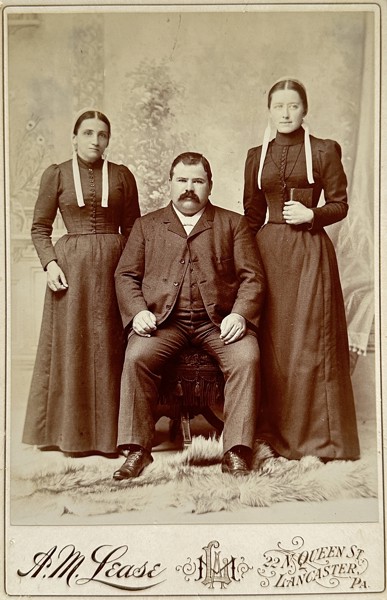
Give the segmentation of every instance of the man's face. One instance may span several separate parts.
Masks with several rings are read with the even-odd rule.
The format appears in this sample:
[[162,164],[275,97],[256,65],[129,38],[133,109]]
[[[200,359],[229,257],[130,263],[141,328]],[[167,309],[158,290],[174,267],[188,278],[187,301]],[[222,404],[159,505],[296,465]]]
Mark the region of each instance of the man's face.
[[206,206],[212,187],[208,180],[208,176],[201,163],[195,164],[185,164],[181,162],[175,166],[172,178],[170,182],[171,198],[172,202],[176,209],[185,215],[192,216]]

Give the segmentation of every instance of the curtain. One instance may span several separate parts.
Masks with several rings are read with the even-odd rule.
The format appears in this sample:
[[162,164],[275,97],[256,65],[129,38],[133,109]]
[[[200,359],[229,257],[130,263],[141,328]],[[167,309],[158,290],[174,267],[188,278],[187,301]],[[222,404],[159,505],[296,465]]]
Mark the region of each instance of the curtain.
[[373,42],[374,42],[372,15],[365,15],[365,28],[362,85],[358,133],[352,173],[349,183],[348,193],[349,199],[349,210],[347,218],[342,222],[336,244],[336,249],[339,265],[347,316],[349,343],[352,352],[365,355],[374,317],[374,238],[373,233],[374,209],[376,214],[375,178],[378,174],[378,159],[374,151],[374,113],[375,83]]

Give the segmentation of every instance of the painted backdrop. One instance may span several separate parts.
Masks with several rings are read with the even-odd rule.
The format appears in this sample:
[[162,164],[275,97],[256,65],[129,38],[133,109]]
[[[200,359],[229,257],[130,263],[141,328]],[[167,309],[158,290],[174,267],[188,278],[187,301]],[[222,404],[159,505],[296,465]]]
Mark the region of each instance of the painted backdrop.
[[[92,106],[102,109],[113,122],[109,159],[127,164],[134,173],[139,187],[141,208],[144,213],[168,203],[168,170],[173,157],[188,149],[204,153],[210,161],[214,175],[213,202],[242,213],[243,167],[248,148],[260,143],[267,119],[266,96],[274,80],[287,75],[301,79],[307,87],[309,99],[308,121],[312,132],[319,137],[336,139],[342,147],[344,164],[349,180],[350,211],[347,220],[327,230],[336,245],[346,301],[351,349],[359,353],[366,353],[373,317],[373,289],[374,139],[373,135],[375,90],[374,55],[374,14],[348,8],[341,12],[326,6],[322,10],[288,10],[277,6],[264,11],[260,9],[191,12],[187,7],[176,11],[129,12],[98,9],[80,12],[38,10],[21,14],[5,9],[8,21],[6,94],[8,98],[9,173],[12,267],[12,361],[19,378],[29,382],[37,344],[45,280],[30,240],[31,219],[41,173],[51,163],[67,160],[71,155],[71,131],[76,111]],[[58,217],[56,236],[60,236],[62,225]]]

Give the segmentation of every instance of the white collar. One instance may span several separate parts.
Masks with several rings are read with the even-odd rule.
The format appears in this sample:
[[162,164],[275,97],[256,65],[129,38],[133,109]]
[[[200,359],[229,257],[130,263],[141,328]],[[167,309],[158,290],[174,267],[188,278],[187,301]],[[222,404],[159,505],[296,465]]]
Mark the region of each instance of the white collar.
[[172,206],[176,214],[183,226],[183,227],[187,226],[191,229],[195,226],[204,212],[204,211],[206,207],[205,205],[201,210],[194,214],[195,215],[189,216],[185,215],[179,211],[172,203]]

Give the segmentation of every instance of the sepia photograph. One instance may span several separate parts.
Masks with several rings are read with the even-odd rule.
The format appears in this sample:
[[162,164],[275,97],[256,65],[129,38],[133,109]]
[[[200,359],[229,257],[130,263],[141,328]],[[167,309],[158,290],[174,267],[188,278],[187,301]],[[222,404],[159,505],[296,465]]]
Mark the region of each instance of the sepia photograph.
[[383,54],[385,3],[242,2],[206,4],[51,2],[2,4],[3,196],[1,274],[4,285],[4,453],[4,584],[0,597],[238,597],[383,598],[386,590],[383,376],[385,337],[383,330],[385,234],[385,95]]

